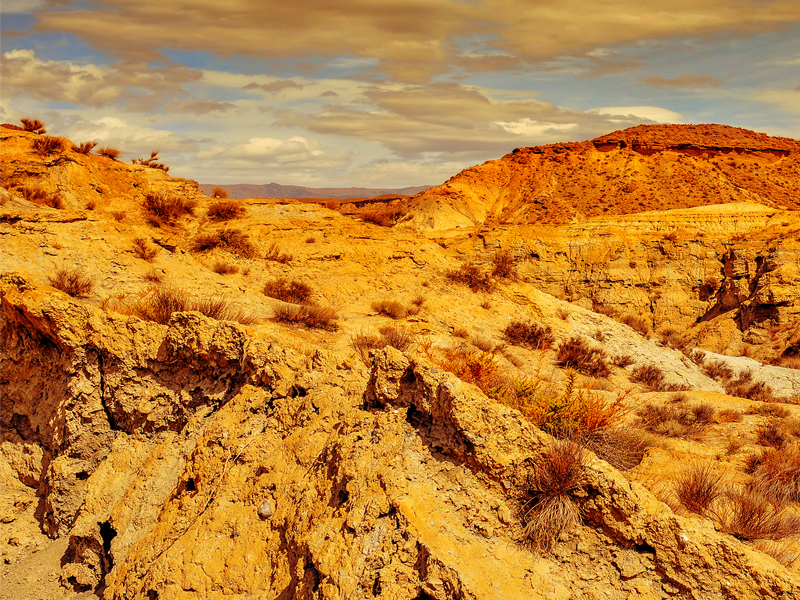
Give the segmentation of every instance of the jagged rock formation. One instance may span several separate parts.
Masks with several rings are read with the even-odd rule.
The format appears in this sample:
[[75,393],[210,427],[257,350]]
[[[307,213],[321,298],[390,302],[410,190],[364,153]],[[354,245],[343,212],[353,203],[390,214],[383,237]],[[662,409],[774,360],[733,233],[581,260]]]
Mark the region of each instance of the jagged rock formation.
[[746,130],[722,125],[642,125],[583,142],[516,149],[502,158],[467,169],[445,182],[418,195],[410,205],[410,215],[405,225],[419,231],[437,231],[478,225],[525,224],[563,224],[603,215],[625,215],[644,211],[686,208],[736,202],[749,202],[780,209],[800,209],[800,142],[792,139],[771,137]]

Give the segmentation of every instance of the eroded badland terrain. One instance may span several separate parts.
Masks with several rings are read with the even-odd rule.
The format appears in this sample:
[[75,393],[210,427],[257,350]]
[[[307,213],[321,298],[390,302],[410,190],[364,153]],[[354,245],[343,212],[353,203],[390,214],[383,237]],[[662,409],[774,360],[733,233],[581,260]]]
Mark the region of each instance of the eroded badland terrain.
[[213,599],[516,599],[800,598],[800,142],[722,126],[642,126],[586,142],[522,149],[473,168],[413,198],[382,202],[229,201],[204,196],[195,182],[168,176],[165,170],[76,151],[71,143],[3,125],[0,224],[1,351],[0,358],[0,598]]

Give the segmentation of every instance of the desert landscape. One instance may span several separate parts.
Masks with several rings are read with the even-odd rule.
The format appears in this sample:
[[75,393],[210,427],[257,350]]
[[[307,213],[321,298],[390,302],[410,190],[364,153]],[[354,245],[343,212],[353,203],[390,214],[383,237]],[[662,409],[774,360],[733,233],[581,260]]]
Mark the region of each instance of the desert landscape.
[[800,141],[722,125],[638,125],[582,142],[520,147],[413,195],[317,199],[231,198],[223,185],[203,193],[197,181],[170,176],[157,153],[129,164],[110,148],[52,135],[34,117],[0,127],[3,152],[0,197],[0,543],[0,599],[397,599],[791,599],[800,593]]

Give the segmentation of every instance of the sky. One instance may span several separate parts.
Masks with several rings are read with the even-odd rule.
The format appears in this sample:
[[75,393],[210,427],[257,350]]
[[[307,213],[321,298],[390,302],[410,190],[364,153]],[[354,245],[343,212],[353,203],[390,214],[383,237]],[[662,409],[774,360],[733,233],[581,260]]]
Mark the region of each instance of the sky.
[[173,175],[218,184],[274,182],[315,187],[398,187],[439,184],[464,168],[502,156],[517,147],[582,140],[643,123],[722,123],[800,139],[800,0],[303,0],[3,0],[0,10],[0,120],[16,124],[22,116],[42,119],[52,134],[119,147],[126,162],[157,149]]

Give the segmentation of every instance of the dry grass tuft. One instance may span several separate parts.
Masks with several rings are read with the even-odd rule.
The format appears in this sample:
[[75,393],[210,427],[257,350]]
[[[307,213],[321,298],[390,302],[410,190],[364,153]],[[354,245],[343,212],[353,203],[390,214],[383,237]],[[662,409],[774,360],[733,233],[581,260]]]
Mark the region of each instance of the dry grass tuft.
[[415,312],[401,302],[396,300],[379,300],[371,303],[371,308],[376,312],[394,319],[403,318]]
[[789,441],[789,437],[787,434],[778,423],[773,422],[758,427],[756,431],[756,444],[763,446],[767,446],[778,449],[782,447]]
[[483,271],[479,266],[472,262],[466,262],[458,269],[452,270],[446,273],[446,277],[451,281],[465,285],[475,292],[481,291],[490,292],[494,289],[494,281],[488,272]]
[[407,213],[406,209],[398,207],[385,206],[387,207],[381,207],[369,208],[363,211],[359,214],[359,218],[365,222],[370,222],[377,225],[385,227],[391,227],[401,220]]
[[235,264],[228,261],[222,260],[217,260],[212,264],[211,270],[216,273],[222,275],[230,274],[234,274],[239,272],[239,267]]
[[761,453],[750,457],[747,470],[753,474],[753,486],[763,491],[767,496],[790,502],[800,502],[800,443],[785,444],[780,448],[768,448]]
[[36,204],[47,206],[57,209],[64,209],[64,200],[60,193],[56,192],[52,193],[38,186],[25,186],[14,187],[13,189],[22,195],[27,200]]
[[236,200],[220,200],[209,205],[207,211],[207,216],[214,221],[225,221],[243,217],[247,211],[240,201]]
[[503,336],[506,341],[513,345],[526,347],[533,350],[542,350],[548,348],[553,341],[552,331],[549,327],[539,325],[533,322],[512,321],[503,331]]
[[229,198],[229,194],[227,190],[220,186],[217,186],[212,189],[211,196],[213,198],[221,199],[225,199]]
[[289,303],[296,304],[311,304],[312,288],[305,283],[294,280],[290,280],[280,277],[266,283],[262,292],[267,296]]
[[643,336],[647,336],[650,331],[650,326],[648,322],[644,317],[630,313],[624,313],[619,319],[620,322],[632,328]]
[[171,168],[162,163],[158,162],[158,158],[159,150],[152,150],[150,156],[150,157],[145,159],[140,157],[134,158],[131,162],[135,164],[141,165],[150,168],[154,168],[162,170],[167,173]]
[[677,437],[692,438],[697,437],[704,427],[713,422],[716,416],[716,411],[710,404],[704,403],[697,405],[692,405],[680,399],[669,404],[661,405],[648,404],[636,411],[638,418],[635,425],[656,434],[668,437]]
[[72,149],[74,152],[86,155],[90,154],[93,149],[97,146],[97,142],[93,141],[87,141],[81,143],[77,146],[73,144]]
[[665,376],[662,369],[654,365],[641,365],[633,369],[630,379],[633,382],[643,384],[651,390],[657,391],[661,391],[665,389]]
[[64,292],[73,297],[86,297],[93,292],[94,282],[88,277],[83,274],[78,268],[60,267],[48,281],[49,285]]
[[612,364],[618,367],[623,368],[632,365],[634,361],[632,356],[627,354],[621,354],[613,356],[611,359]]
[[22,130],[43,135],[47,133],[43,122],[38,119],[21,118],[20,121],[23,125]]
[[97,150],[97,154],[111,159],[113,160],[117,160],[121,154],[121,150],[116,148],[106,146],[108,147],[102,147]]
[[570,441],[554,440],[546,449],[535,465],[522,494],[524,500],[520,513],[524,536],[537,551],[548,552],[562,532],[571,530],[581,524],[580,512],[574,498],[574,494],[582,490],[585,482],[585,454],[581,447]]
[[292,255],[284,252],[277,242],[272,242],[266,251],[265,260],[272,261],[284,264],[291,262],[293,259]]
[[748,370],[742,370],[736,378],[726,382],[724,386],[727,394],[734,397],[745,398],[756,401],[768,402],[774,400],[771,388],[765,383],[760,381],[755,383],[752,378],[752,371]]
[[492,265],[493,263],[492,276],[495,277],[505,279],[516,279],[517,275],[516,266],[516,260],[511,252],[506,250],[498,250],[492,257]]
[[226,229],[213,233],[201,233],[195,239],[192,247],[192,251],[203,252],[218,248],[225,249],[243,258],[253,258],[256,252],[255,248],[250,241],[249,236],[238,229]]
[[148,262],[152,262],[161,249],[152,244],[147,240],[143,238],[135,238],[132,243],[133,245],[133,251],[134,255]]
[[366,365],[370,365],[369,355],[371,350],[380,349],[389,346],[394,347],[402,352],[406,352],[411,349],[415,341],[415,336],[411,330],[405,327],[393,325],[380,328],[380,336],[362,333],[354,335],[351,339],[351,346]]
[[329,331],[336,331],[338,327],[337,321],[339,317],[335,309],[329,307],[325,307],[309,304],[303,304],[299,305],[295,304],[281,303],[273,308],[275,321],[305,326],[312,329],[321,329]]
[[610,369],[606,361],[607,355],[602,349],[591,347],[583,338],[577,337],[573,337],[559,345],[557,353],[557,359],[560,364],[568,368],[571,368],[593,377],[607,377],[610,373]]
[[709,463],[690,465],[675,482],[675,494],[683,506],[688,510],[697,514],[704,514],[711,507],[712,503],[723,495],[723,487],[718,473],[713,469]]
[[62,153],[65,149],[65,143],[62,138],[48,135],[42,135],[32,140],[32,147],[37,154],[43,157],[49,156],[49,155]]
[[148,193],[143,203],[143,207],[150,218],[151,225],[158,226],[175,223],[178,219],[185,215],[193,215],[197,204],[195,199],[182,198],[177,196],[169,196],[158,193]]

